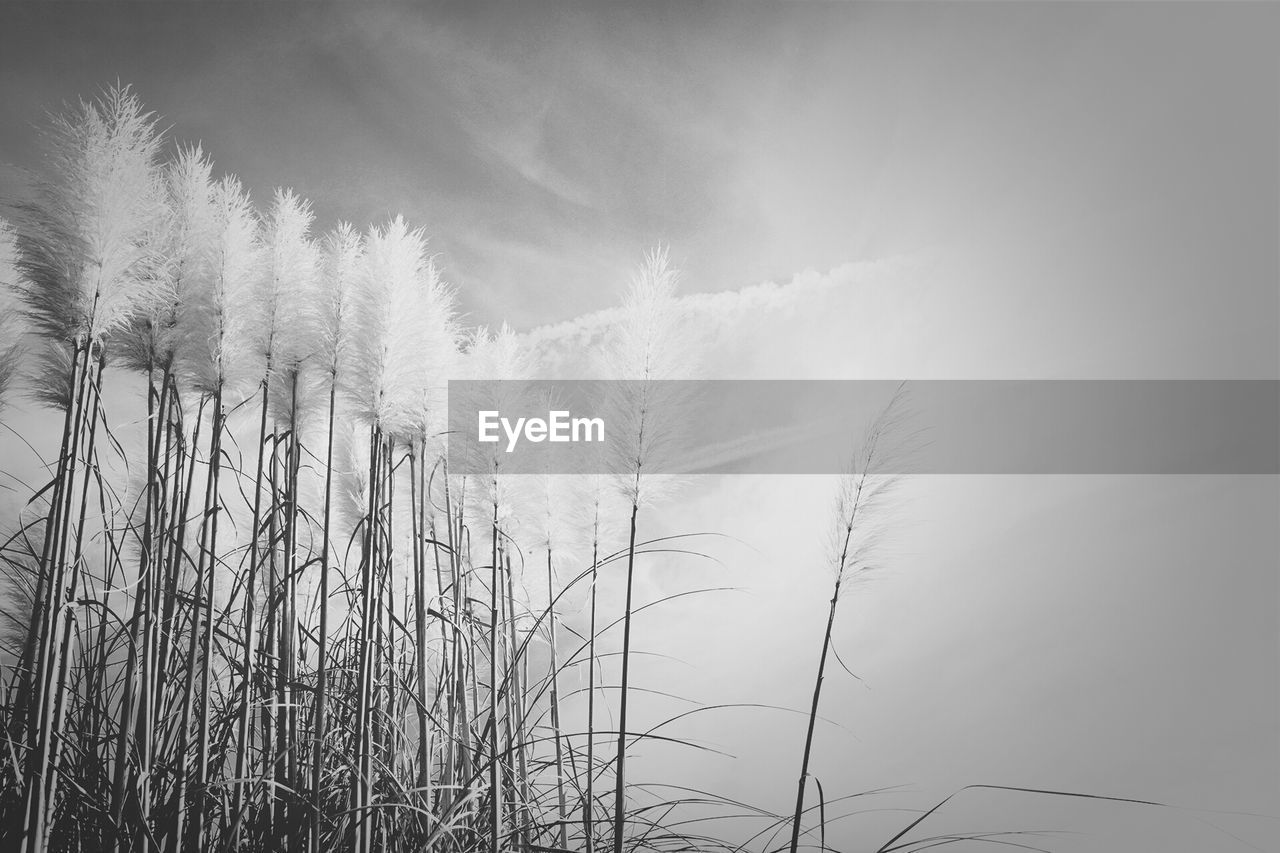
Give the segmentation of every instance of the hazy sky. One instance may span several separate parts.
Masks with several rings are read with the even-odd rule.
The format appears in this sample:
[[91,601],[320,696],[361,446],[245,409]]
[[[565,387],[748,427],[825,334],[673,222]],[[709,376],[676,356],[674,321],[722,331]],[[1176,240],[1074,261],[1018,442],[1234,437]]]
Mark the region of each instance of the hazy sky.
[[[0,161],[30,167],[38,158],[30,126],[46,109],[118,79],[131,84],[182,141],[201,140],[221,168],[241,175],[261,201],[280,184],[313,198],[322,225],[344,217],[362,225],[401,212],[428,229],[444,269],[477,320],[529,326],[609,305],[642,252],[659,241],[670,244],[690,290],[723,290],[812,269],[942,246],[982,246],[1009,258],[1040,245],[1037,292],[1116,302],[1120,311],[1229,311],[1230,302],[1180,308],[1160,296],[1192,274],[1229,276],[1274,238],[1275,11],[1267,6],[1066,4],[536,4],[70,4],[3,4],[0,15]],[[1124,273],[1111,262],[1120,254],[1144,260],[1143,281],[1119,294],[1099,272]]]
[[[242,175],[260,201],[281,184],[312,198],[323,226],[345,217],[361,225],[400,212],[425,228],[472,321],[530,326],[562,320],[570,342],[586,314],[613,304],[631,268],[651,244],[668,243],[689,291],[724,291],[817,269],[792,285],[723,296],[721,325],[707,326],[719,375],[781,377],[1280,378],[1280,303],[1276,241],[1280,228],[1280,8],[1270,4],[699,4],[418,6],[301,4],[8,4],[0,7],[0,160],[28,168],[40,160],[31,126],[45,109],[118,79],[130,83],[182,141],[202,140],[220,168]],[[918,807],[968,782],[1056,786],[1218,809],[1274,812],[1280,788],[1277,478],[939,477],[909,482],[884,571],[841,609],[836,648],[864,682],[831,675],[814,767],[830,797],[886,785],[916,785],[917,794],[871,804]],[[805,705],[829,592],[821,561],[832,483],[820,478],[727,478],[699,482],[679,503],[654,511],[649,532],[715,531],[735,538],[713,546],[720,562],[646,567],[643,596],[701,584],[742,586],[707,610],[700,599],[638,621],[642,645],[687,661],[687,667],[645,659],[637,677],[702,701]],[[637,760],[637,778],[679,779],[787,809],[804,729],[788,714],[740,712],[696,718],[680,731],[733,751],[738,761],[654,752]],[[1006,799],[962,807],[943,829],[1068,828],[1096,835],[1059,841],[1061,850],[1274,850],[1278,823],[1220,818],[1250,843],[1235,846],[1194,815],[1053,811]],[[842,823],[832,844],[848,851],[904,818],[891,812]],[[660,700],[641,701],[638,718],[657,720]]]

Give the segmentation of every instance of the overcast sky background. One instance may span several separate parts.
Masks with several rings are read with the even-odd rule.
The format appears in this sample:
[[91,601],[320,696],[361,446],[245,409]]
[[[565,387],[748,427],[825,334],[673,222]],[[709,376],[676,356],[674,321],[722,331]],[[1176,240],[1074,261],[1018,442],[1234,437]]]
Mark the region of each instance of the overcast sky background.
[[[709,374],[730,377],[1036,378],[1280,378],[1276,235],[1280,232],[1280,10],[1270,4],[636,5],[457,6],[107,3],[0,6],[0,162],[31,168],[40,162],[32,126],[46,109],[118,79],[130,83],[182,141],[201,140],[220,168],[240,175],[260,201],[281,184],[312,198],[322,227],[344,218],[362,225],[400,212],[423,226],[472,323],[511,323],[567,344],[590,339],[591,313],[612,306],[642,252],[661,240],[684,271],[684,289],[711,305]],[[920,807],[968,782],[1057,787],[1274,816],[1280,796],[1280,635],[1277,631],[1280,491],[1275,477],[935,477],[906,482],[878,580],[853,592],[838,616],[836,648],[863,683],[836,672],[828,678],[814,769],[829,798],[894,784],[914,787],[868,805]],[[679,605],[638,625],[640,644],[687,662],[644,661],[637,677],[700,701],[806,705],[829,591],[821,557],[833,484],[819,477],[702,480],[651,517],[651,532],[717,531],[742,541],[713,546],[720,565],[692,561],[649,567],[641,593],[732,583],[743,591]],[[1280,837],[1275,820],[1211,815],[1243,841],[1220,835],[1190,812],[1137,813],[973,795],[938,830],[1071,829],[1086,835],[1054,840],[1054,850],[1271,850]],[[787,810],[804,733],[800,717],[740,710],[691,719],[681,731],[735,753],[736,760],[655,752],[636,762],[638,777],[699,786]],[[894,812],[851,818],[832,829],[831,845],[848,851],[904,821]],[[667,707],[655,698],[638,710],[653,720]],[[4,170],[0,190],[12,194],[21,180]],[[31,428],[38,415],[6,415]]]

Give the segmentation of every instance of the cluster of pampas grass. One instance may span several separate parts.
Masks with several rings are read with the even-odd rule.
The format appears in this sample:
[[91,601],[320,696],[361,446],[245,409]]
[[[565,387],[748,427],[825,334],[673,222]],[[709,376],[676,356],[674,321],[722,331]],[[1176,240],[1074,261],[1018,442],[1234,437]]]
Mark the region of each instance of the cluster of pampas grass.
[[[136,96],[118,87],[53,117],[45,138],[50,169],[35,178],[33,196],[13,206],[14,294],[24,320],[2,356],[0,395],[20,370],[63,421],[49,483],[37,484],[3,551],[8,638],[0,831],[8,844],[27,850],[564,849],[628,843],[658,827],[651,818],[627,812],[620,780],[612,809],[596,802],[599,778],[616,770],[593,746],[598,733],[566,730],[559,681],[571,668],[588,667],[592,705],[598,691],[595,625],[582,648],[562,656],[558,609],[572,587],[589,585],[594,621],[596,572],[619,554],[601,556],[600,490],[640,506],[638,465],[621,467],[617,484],[599,480],[594,497],[559,477],[513,478],[492,458],[481,477],[452,474],[445,461],[446,382],[450,377],[517,378],[531,375],[532,355],[512,329],[465,331],[421,230],[397,218],[361,233],[346,223],[317,236],[309,203],[283,189],[260,211],[234,176],[219,177],[201,148],[169,146]],[[665,261],[654,256],[618,335],[642,378],[656,380],[654,311],[674,305]],[[125,387],[144,389],[135,435],[121,436],[108,407],[136,405]],[[563,520],[593,512],[590,557]],[[654,415],[642,407],[635,422],[648,430]],[[649,452],[646,434],[637,433],[638,460]]]
[[[597,365],[606,377],[628,379],[609,405],[622,439],[609,476],[510,475],[496,454],[470,477],[448,470],[444,391],[449,378],[513,379],[531,376],[534,356],[511,329],[465,331],[421,230],[398,218],[362,232],[345,223],[317,236],[309,203],[283,189],[260,211],[236,177],[219,177],[202,149],[170,146],[136,96],[119,86],[54,116],[44,138],[47,166],[13,214],[13,291],[23,322],[0,329],[0,407],[21,372],[31,380],[32,398],[56,411],[62,424],[48,482],[35,484],[0,553],[5,590],[3,744],[0,754],[0,843],[15,850],[527,851],[735,848],[687,829],[698,821],[664,822],[683,799],[638,805],[626,777],[627,756],[646,735],[629,727],[633,591],[639,556],[662,545],[637,536],[645,508],[672,486],[653,473],[679,440],[680,396],[666,380],[688,378],[696,362],[681,328],[675,271],[662,250],[648,255],[632,283]],[[793,816],[751,811],[768,825],[756,838],[791,828],[791,851],[801,843],[809,757],[832,626],[842,589],[865,567],[867,519],[884,490],[874,476],[887,421],[880,421],[838,497],[831,598]],[[614,566],[623,571],[625,600],[615,619],[600,613],[599,575]],[[562,680],[570,675],[587,685],[584,726],[565,721]],[[619,684],[603,684],[599,641],[620,627]],[[590,615],[585,632],[566,630],[562,603],[577,595]],[[109,406],[132,406],[137,436],[119,437]],[[616,696],[617,731],[598,731],[599,707]],[[696,791],[688,800],[705,807],[715,798]]]

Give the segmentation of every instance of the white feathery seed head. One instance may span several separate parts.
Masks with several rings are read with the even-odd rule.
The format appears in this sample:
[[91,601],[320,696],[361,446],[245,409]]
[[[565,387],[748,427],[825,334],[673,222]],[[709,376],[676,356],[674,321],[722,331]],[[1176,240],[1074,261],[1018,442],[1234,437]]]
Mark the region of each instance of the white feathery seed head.
[[183,375],[197,393],[212,395],[220,390],[242,393],[259,373],[261,361],[256,357],[255,341],[259,340],[261,319],[254,300],[262,270],[262,253],[258,238],[258,221],[247,194],[236,178],[228,176],[218,181],[212,191],[212,227],[206,281],[194,298],[182,302],[179,322],[186,345],[181,359]]
[[533,479],[537,487],[537,514],[539,522],[536,541],[538,547],[550,549],[562,554],[575,552],[582,549],[584,542],[581,519],[592,511],[592,496],[590,492],[590,480],[579,475],[551,473],[539,475]]
[[314,217],[309,204],[289,189],[276,189],[271,210],[263,223],[262,238],[265,271],[259,280],[258,307],[264,319],[258,343],[262,356],[274,370],[286,371],[294,369],[314,348],[314,320],[313,301],[319,255],[310,238],[310,230]]
[[[468,402],[468,408],[511,413],[524,411],[529,397],[519,380],[531,379],[533,365],[528,350],[521,339],[505,322],[495,333],[484,327],[473,329],[468,336],[459,370],[460,377],[477,382],[471,386],[476,399]],[[476,451],[482,455],[475,467],[487,472],[483,480],[483,492],[478,488],[474,490],[475,501],[491,510],[496,504],[504,529],[511,529],[518,521],[516,516],[518,505],[531,505],[519,499],[521,491],[528,491],[527,478],[508,476],[501,472],[502,451],[499,443]],[[536,525],[536,510],[533,517]]]
[[164,188],[165,214],[162,226],[154,231],[154,261],[151,267],[153,286],[146,303],[130,322],[122,341],[126,362],[135,370],[172,367],[178,350],[188,343],[184,335],[190,329],[180,321],[185,305],[198,298],[201,288],[207,287],[215,220],[213,202],[212,163],[197,146],[183,149],[162,170]]
[[688,343],[680,333],[681,310],[676,291],[680,273],[670,265],[667,249],[660,248],[650,251],[628,287],[609,346],[603,353],[607,378],[652,381],[686,378],[693,373]]
[[425,238],[421,229],[410,229],[400,216],[383,228],[373,228],[367,237],[363,273],[352,311],[351,358],[345,386],[357,416],[390,435],[413,438],[422,432],[424,406],[432,373],[448,366],[439,364],[447,348],[441,343],[452,339],[453,316],[452,297],[427,256]]
[[6,394],[11,388],[18,371],[22,350],[22,338],[25,333],[13,302],[18,295],[16,290],[15,249],[12,228],[5,220],[0,219],[0,342],[0,386],[0,411],[3,411]]
[[630,285],[602,361],[606,376],[617,381],[610,384],[607,422],[612,430],[610,467],[620,491],[636,507],[669,487],[671,479],[650,474],[677,447],[684,389],[669,381],[690,378],[696,369],[696,354],[686,333],[682,335],[680,302],[676,296],[677,273],[670,265],[665,248],[650,252]]
[[319,328],[316,306],[319,254],[310,237],[310,229],[314,218],[309,204],[290,190],[278,189],[263,229],[264,275],[259,279],[258,306],[262,319],[258,344],[260,356],[268,368],[268,403],[272,416],[280,423],[291,422],[319,398],[310,388],[299,388],[303,364],[318,353],[317,340]]
[[459,366],[461,333],[454,307],[455,294],[442,280],[433,259],[428,261],[429,269],[420,291],[423,310],[429,319],[423,331],[422,345],[427,372],[421,403],[420,446],[424,459],[436,459],[446,451],[448,424],[448,380],[456,375]]
[[828,562],[835,577],[839,583],[865,575],[874,568],[875,559],[882,547],[884,530],[883,517],[888,507],[886,499],[900,480],[894,473],[895,463],[902,463],[912,450],[914,437],[906,428],[909,415],[905,387],[900,386],[883,409],[866,429],[860,445],[852,455],[838,483],[828,543]]
[[[334,424],[335,453],[333,474],[334,486],[334,509],[343,529],[350,530],[367,514],[369,491],[369,474],[370,460],[368,431],[349,421],[340,421]],[[335,549],[347,547],[333,538]]]
[[484,326],[471,331],[466,340],[464,361],[460,366],[462,375],[467,379],[480,380],[521,380],[531,378],[533,370],[532,354],[524,345],[521,339],[505,321],[495,333]]
[[35,181],[33,200],[18,206],[16,225],[20,285],[31,322],[40,333],[61,341],[84,340],[101,341],[120,327],[149,300],[156,280],[151,270],[154,233],[163,219],[163,189],[155,163],[161,143],[153,114],[145,112],[139,99],[125,87],[112,87],[93,101],[82,101],[52,118],[45,134],[48,167]]
[[364,245],[362,237],[349,223],[343,222],[324,236],[321,245],[315,312],[317,323],[317,360],[321,369],[328,372],[330,379],[337,377],[343,364],[351,331],[351,317],[354,307],[356,290],[360,285],[364,260]]

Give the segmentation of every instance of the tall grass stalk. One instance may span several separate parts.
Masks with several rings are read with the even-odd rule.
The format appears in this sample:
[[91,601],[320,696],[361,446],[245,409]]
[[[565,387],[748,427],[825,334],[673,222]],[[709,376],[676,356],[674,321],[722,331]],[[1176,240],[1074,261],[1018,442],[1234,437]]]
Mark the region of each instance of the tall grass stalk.
[[568,848],[567,829],[567,799],[565,787],[564,751],[562,737],[559,686],[559,668],[557,652],[556,620],[554,606],[556,595],[552,554],[553,550],[548,541],[546,557],[548,604],[548,639],[550,654],[550,673],[551,683],[550,696],[552,735],[554,743],[556,792],[557,796],[558,843],[561,849]]
[[600,532],[601,528],[600,506],[603,488],[599,477],[595,477],[591,493],[592,501],[590,586],[589,596],[587,719],[586,775],[583,802],[584,841],[586,853],[594,853],[595,834],[593,817],[595,769],[595,716],[596,678],[598,669],[596,647]]
[[330,581],[333,546],[331,531],[333,524],[333,476],[338,390],[342,381],[349,333],[353,294],[357,282],[363,255],[362,241],[350,224],[343,223],[326,237],[323,246],[323,263],[319,279],[318,318],[321,349],[317,359],[327,370],[326,448],[325,452],[319,590],[319,619],[316,660],[316,690],[314,702],[311,815],[308,848],[311,853],[319,853],[321,842],[326,738],[328,725],[327,713],[328,691]]
[[161,216],[162,198],[155,163],[160,143],[154,120],[127,89],[118,87],[53,117],[45,137],[49,170],[35,181],[33,200],[19,207],[15,235],[20,292],[31,328],[55,350],[71,351],[70,382],[59,464],[38,572],[41,578],[36,617],[31,624],[32,678],[28,687],[35,704],[24,708],[22,723],[29,734],[27,805],[23,836],[27,851],[45,848],[47,823],[56,790],[60,719],[75,613],[70,606],[76,599],[85,524],[69,524],[77,473],[82,477],[81,519],[87,502],[93,442],[106,335],[124,325],[149,296],[150,233]]
[[[253,298],[261,271],[261,249],[258,237],[258,221],[245,192],[237,180],[224,177],[213,189],[214,222],[208,286],[190,317],[194,339],[200,342],[186,365],[195,391],[222,404],[228,392],[237,393],[250,383],[254,368],[253,349],[258,327]],[[248,721],[252,700],[254,594],[258,556],[256,542],[261,496],[260,489],[255,488],[249,550],[250,569],[246,582],[242,666],[242,705],[238,715],[229,836],[233,845],[238,840],[246,798],[249,739]],[[222,405],[213,407],[213,428],[219,433],[224,429],[226,413]],[[255,485],[261,482],[263,462],[263,444],[257,446]],[[265,433],[266,412],[264,388],[260,416],[259,437]],[[221,458],[210,458],[211,473],[221,466]],[[216,443],[221,454],[221,438]],[[175,830],[175,841],[181,834]]]
[[613,464],[618,484],[630,507],[629,532],[626,566],[616,759],[613,819],[613,853],[622,853],[625,842],[625,807],[631,643],[637,519],[641,505],[650,497],[649,470],[669,442],[674,402],[658,383],[674,378],[689,367],[689,353],[678,337],[678,312],[675,294],[677,274],[669,265],[666,251],[652,251],[631,284],[608,358],[612,376],[629,381],[621,384],[621,399],[614,401],[614,423],[619,425],[624,440],[619,443]]
[[[883,472],[887,451],[888,434],[899,424],[903,403],[901,387],[883,411],[871,425],[850,463],[849,470],[840,480],[835,506],[829,551],[832,590],[807,722],[791,830],[790,853],[797,853],[801,837],[805,795],[815,728],[836,613],[842,591],[855,579],[872,568],[870,562],[878,531],[874,520],[894,479]],[[825,834],[825,819],[821,825]]]

